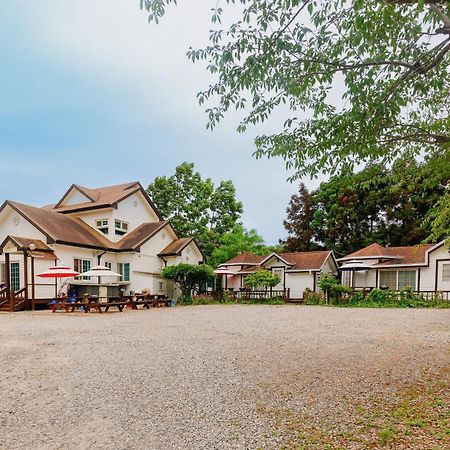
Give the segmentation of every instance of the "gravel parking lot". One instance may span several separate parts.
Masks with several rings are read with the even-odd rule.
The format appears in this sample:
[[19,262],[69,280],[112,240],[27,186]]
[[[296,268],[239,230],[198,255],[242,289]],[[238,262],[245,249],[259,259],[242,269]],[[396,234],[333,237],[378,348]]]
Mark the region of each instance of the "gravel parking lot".
[[10,450],[18,448],[63,449],[86,448],[119,449],[235,449],[280,448],[286,437],[282,432],[274,432],[273,418],[263,412],[279,408],[314,417],[329,423],[345,423],[347,407],[370,397],[394,397],[399,386],[419,380],[426,371],[439,371],[448,364],[450,310],[357,309],[298,306],[269,306],[237,305],[168,308],[101,314],[30,312],[0,315],[0,448]]

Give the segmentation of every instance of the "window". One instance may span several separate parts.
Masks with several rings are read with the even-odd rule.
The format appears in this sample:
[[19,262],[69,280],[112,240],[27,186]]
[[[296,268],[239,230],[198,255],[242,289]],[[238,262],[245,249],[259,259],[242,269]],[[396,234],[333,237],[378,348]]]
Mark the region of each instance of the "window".
[[443,264],[442,277],[442,281],[447,282],[449,282],[450,280],[450,264]]
[[397,290],[401,290],[407,287],[411,288],[413,290],[417,289],[416,288],[416,271],[410,270],[408,271],[398,271],[398,281]]
[[117,266],[118,270],[117,270],[122,276],[121,281],[130,281],[130,263],[124,262],[126,263],[118,263]]
[[109,230],[109,226],[108,228],[109,223],[108,219],[99,219],[101,220],[96,220],[96,228],[101,232],[105,234],[108,234]]
[[380,286],[386,286],[392,290],[401,290],[407,287],[411,288],[412,290],[416,289],[416,270],[405,270],[403,271],[380,271]]
[[380,271],[380,283],[379,281],[380,286],[385,286],[392,290],[396,290],[397,278],[397,272],[395,271]]
[[[91,269],[91,260],[76,258],[74,260],[74,270],[81,273],[85,272]],[[86,280],[90,280],[91,278],[92,277],[82,276],[78,276],[77,279]]]
[[159,282],[159,289],[160,291],[164,290],[164,286],[163,282]]
[[110,262],[106,262],[104,263],[105,267],[106,267],[111,270],[112,270],[112,263]]
[[351,271],[342,271],[342,284],[346,286],[351,286]]
[[16,291],[20,290],[20,278],[19,263],[17,262],[12,262],[10,263],[11,273],[11,290]]
[[6,264],[4,263],[0,263],[0,283],[6,283]]
[[121,236],[126,234],[128,230],[128,223],[125,222],[120,220],[115,220],[115,234],[117,235],[121,235]]

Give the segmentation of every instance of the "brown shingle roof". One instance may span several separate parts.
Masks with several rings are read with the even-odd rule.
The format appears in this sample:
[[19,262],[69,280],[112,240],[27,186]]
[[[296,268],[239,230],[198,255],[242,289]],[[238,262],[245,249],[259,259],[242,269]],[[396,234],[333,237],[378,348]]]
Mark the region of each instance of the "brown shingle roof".
[[70,243],[70,244],[81,245],[89,247],[104,248],[110,247],[112,243],[100,233],[90,227],[79,219],[60,214],[56,212],[34,207],[16,202],[7,201],[6,204],[8,204],[14,209],[30,220],[35,226],[53,242]]
[[[54,205],[45,206],[45,209],[52,209],[61,212],[65,212],[74,211],[87,208],[104,207],[110,206],[126,197],[132,193],[139,191],[141,187],[140,183],[136,182],[122,184],[97,188],[93,189],[74,184],[70,187],[58,202]],[[59,206],[73,189],[76,189],[91,200],[84,202],[78,204],[63,206]]]
[[169,222],[163,221],[148,223],[144,223],[117,242],[113,242],[108,239],[101,233],[92,228],[80,219],[50,210],[35,207],[16,202],[8,201],[4,205],[8,204],[14,209],[25,217],[44,234],[46,235],[50,242],[54,242],[119,251],[134,250],[151,238],[155,233],[165,226]]
[[[314,251],[310,252],[281,253],[277,255],[288,263],[292,265],[291,270],[319,270],[331,253],[330,251]],[[271,255],[260,256],[254,255],[249,252],[245,252],[222,264],[223,265],[229,265],[233,264],[245,266],[258,265]],[[250,270],[248,267],[243,270],[247,272]]]
[[193,238],[180,238],[175,240],[167,246],[160,252],[158,256],[172,256],[179,255],[186,246],[190,244],[193,240]]
[[374,243],[366,247],[344,257],[339,260],[343,261],[362,258],[363,259],[388,259],[388,261],[378,263],[377,266],[381,266],[407,264],[415,264],[426,263],[425,258],[426,251],[437,244],[429,244],[414,246],[384,247],[376,243]]
[[24,249],[28,249],[31,244],[35,245],[35,250],[38,251],[52,251],[45,243],[40,240],[36,239],[26,238],[15,236],[10,236],[10,237],[20,248]]
[[437,244],[424,244],[426,245],[413,246],[391,247],[386,248],[391,254],[396,256],[396,259],[376,264],[376,267],[380,267],[392,265],[422,264],[426,264],[426,252]]
[[372,257],[376,258],[383,257],[392,257],[392,256],[388,248],[384,247],[377,243],[374,243],[364,248],[350,254],[340,259],[341,260],[345,260],[357,258],[368,258]]
[[278,254],[288,262],[294,265],[293,270],[320,270],[324,263],[331,253],[330,251],[312,251],[308,252],[304,252],[282,253]]
[[268,256],[261,256],[255,255],[250,252],[244,252],[229,260],[222,264],[220,265],[229,265],[233,264],[240,265],[257,265],[262,261]]
[[157,233],[160,230],[167,225],[168,221],[160,221],[158,222],[144,223],[128,234],[123,237],[119,242],[115,243],[115,248],[121,250],[134,250],[138,248]]
[[[63,213],[68,213],[78,211],[111,207],[117,207],[117,203],[131,195],[137,192],[141,192],[154,210],[159,218],[163,220],[162,216],[142,186],[139,182],[131,182],[122,184],[92,189],[82,186],[74,184],[70,187],[59,201],[55,204],[42,207],[42,209],[51,210]],[[73,189],[76,189],[90,199],[85,202],[77,204],[65,206],[59,206]]]

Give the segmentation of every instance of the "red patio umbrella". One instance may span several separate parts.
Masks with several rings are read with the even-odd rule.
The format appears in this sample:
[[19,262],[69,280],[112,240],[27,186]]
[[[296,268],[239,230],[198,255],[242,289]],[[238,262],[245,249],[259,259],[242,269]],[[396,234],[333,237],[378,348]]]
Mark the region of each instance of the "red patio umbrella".
[[57,288],[56,279],[67,278],[71,278],[80,275],[80,273],[74,270],[67,266],[61,264],[49,268],[48,270],[36,275],[42,278],[55,278],[55,297],[57,297]]

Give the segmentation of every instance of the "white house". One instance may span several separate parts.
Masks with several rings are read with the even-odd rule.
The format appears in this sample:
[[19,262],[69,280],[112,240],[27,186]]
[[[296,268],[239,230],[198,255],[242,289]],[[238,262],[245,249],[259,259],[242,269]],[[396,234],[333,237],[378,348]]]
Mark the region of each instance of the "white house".
[[274,253],[264,256],[258,256],[248,252],[243,253],[220,265],[218,270],[227,271],[229,274],[224,274],[222,284],[224,288],[238,291],[240,289],[244,287],[244,280],[245,276],[258,270],[265,269],[269,270],[273,273],[279,275],[281,283],[273,289],[278,290],[290,289],[290,299],[302,299],[306,289],[316,292],[319,291],[318,283],[322,274],[327,273],[337,274],[337,263],[332,251],[310,251],[312,252]]
[[[120,281],[112,282],[107,286],[107,295],[117,295],[121,286],[126,292],[148,290],[152,293],[166,293],[174,296],[173,286],[167,284],[160,274],[163,267],[183,262],[198,264],[203,261],[203,255],[194,240],[189,238],[178,238],[168,221],[164,220],[139,182],[92,189],[73,184],[56,204],[39,208],[7,200],[0,208],[0,282],[9,285],[13,292],[21,291],[21,296],[28,300],[34,297],[37,304],[46,303],[55,295],[54,282],[40,279],[35,275],[47,269],[57,260],[62,261],[79,272],[84,272],[99,264],[105,265],[122,274]],[[105,293],[104,288],[99,292],[98,280],[79,278],[70,280],[80,295],[87,293]],[[0,292],[0,304],[8,295],[4,287]],[[27,301],[21,304],[31,304]]]
[[384,247],[375,243],[344,257],[338,260],[343,264],[340,268],[343,284],[356,288],[372,288],[385,286],[393,290],[400,290],[408,286],[415,291],[427,292],[438,291],[450,291],[450,253],[444,242],[440,243],[414,246],[390,247]]

